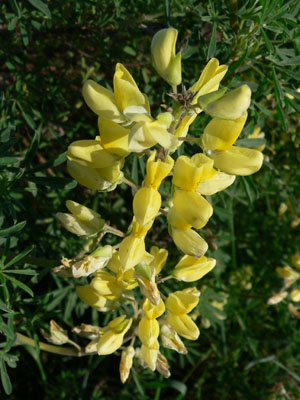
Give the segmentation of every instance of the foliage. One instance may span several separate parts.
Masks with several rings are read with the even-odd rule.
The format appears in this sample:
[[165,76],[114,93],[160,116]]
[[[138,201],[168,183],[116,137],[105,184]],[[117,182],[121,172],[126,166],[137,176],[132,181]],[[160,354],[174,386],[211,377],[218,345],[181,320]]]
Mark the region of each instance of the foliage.
[[[299,110],[299,85],[300,38],[299,33],[300,5],[297,0],[201,1],[120,1],[77,1],[5,0],[0,5],[1,55],[0,179],[1,311],[0,326],[1,336],[0,369],[4,393],[15,399],[23,395],[52,399],[110,399],[114,398],[215,399],[299,399],[299,324],[297,318],[289,314],[285,301],[273,306],[267,305],[268,298],[281,289],[282,282],[274,269],[291,262],[292,255],[299,250]],[[95,118],[82,101],[81,85],[88,77],[107,87],[112,83],[113,67],[119,60],[129,69],[154,106],[154,111],[159,112],[161,87],[168,90],[167,85],[153,73],[149,55],[150,43],[154,33],[168,25],[178,29],[184,63],[183,78],[188,88],[210,57],[216,57],[230,68],[223,82],[227,87],[237,87],[246,82],[253,92],[248,121],[241,140],[246,140],[258,125],[265,134],[266,142],[264,167],[258,175],[239,179],[232,187],[214,197],[214,214],[206,230],[206,238],[210,246],[209,254],[219,261],[212,276],[203,277],[203,300],[199,311],[211,317],[211,328],[202,327],[199,342],[187,343],[188,356],[165,352],[172,368],[172,377],[167,380],[135,364],[133,376],[124,387],[119,381],[118,372],[119,357],[94,356],[75,358],[47,353],[41,350],[41,329],[48,331],[50,319],[54,319],[68,331],[83,320],[97,324],[99,316],[78,300],[74,288],[74,282],[60,279],[51,272],[52,267],[59,265],[61,257],[75,254],[82,248],[82,241],[60,228],[54,217],[69,198],[97,210],[113,226],[125,231],[131,219],[131,189],[122,184],[116,192],[102,194],[77,186],[65,170],[66,148],[73,140],[96,137]],[[175,265],[175,249],[168,240],[166,222],[161,218],[150,240],[170,249],[170,269]],[[127,167],[126,174],[139,182],[143,180],[145,164],[142,158]],[[224,321],[214,317],[217,308],[211,302],[221,300],[228,294]],[[244,287],[238,273],[251,266],[251,290]],[[191,136],[199,136],[208,120],[203,119],[191,127]],[[18,346],[17,332],[33,339],[34,346]],[[195,144],[184,143],[184,151],[191,155],[196,152]],[[110,244],[115,245],[115,237],[109,236]]]

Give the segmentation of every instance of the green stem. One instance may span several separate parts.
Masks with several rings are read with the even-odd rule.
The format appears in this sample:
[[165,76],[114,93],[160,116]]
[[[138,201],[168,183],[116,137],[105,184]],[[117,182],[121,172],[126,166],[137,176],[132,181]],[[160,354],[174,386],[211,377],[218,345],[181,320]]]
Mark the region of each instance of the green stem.
[[122,231],[118,230],[118,229],[108,225],[104,225],[106,226],[104,228],[106,232],[111,233],[115,235],[120,237],[124,237],[125,235]]
[[[85,353],[81,353],[73,348],[69,347],[65,347],[52,345],[42,342],[39,342],[39,346],[41,350],[61,355],[77,356],[78,357],[84,355],[85,355]],[[26,336],[19,333],[17,333],[17,339],[16,344],[19,345],[28,345],[36,348],[36,344],[34,340]]]

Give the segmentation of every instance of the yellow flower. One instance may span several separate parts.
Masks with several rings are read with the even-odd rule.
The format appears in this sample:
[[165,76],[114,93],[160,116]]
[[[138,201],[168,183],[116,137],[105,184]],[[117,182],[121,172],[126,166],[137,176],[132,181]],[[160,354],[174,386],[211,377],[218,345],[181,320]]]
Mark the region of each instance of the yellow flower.
[[133,363],[133,359],[135,355],[135,351],[133,347],[134,346],[129,346],[124,350],[122,351],[120,365],[119,369],[120,371],[120,378],[123,384],[124,383],[125,383],[128,378]]
[[261,168],[263,161],[263,156],[261,152],[257,150],[245,148],[243,147],[233,146],[227,150],[223,151],[214,151],[209,155],[214,161],[214,166],[224,172],[228,174],[245,176],[250,175],[256,172]]
[[151,228],[153,224],[154,220],[155,219],[150,220],[147,224],[143,225],[142,225],[137,222],[135,217],[133,218],[132,227],[132,235],[137,238],[144,238],[147,233]]
[[248,85],[242,85],[242,86],[227,93],[219,99],[208,104],[202,104],[201,97],[198,100],[198,106],[202,109],[208,114],[213,117],[224,119],[234,120],[242,117],[250,106],[251,96],[251,91]]
[[132,322],[132,319],[126,319],[125,315],[118,317],[110,322],[107,327],[103,329],[103,333],[100,335],[99,340],[97,347],[97,351],[99,355],[105,355],[113,353],[122,345],[124,336],[131,326]]
[[222,172],[218,172],[215,176],[206,180],[202,181],[199,185],[196,190],[199,193],[203,195],[212,195],[216,193],[225,189],[235,182],[236,176],[232,175],[229,175]]
[[213,269],[216,263],[216,259],[208,258],[204,256],[200,258],[193,257],[186,255],[178,262],[174,269],[173,274],[177,279],[182,280],[188,282],[192,282],[200,279],[209,272]]
[[274,305],[279,303],[285,299],[287,297],[288,293],[287,291],[282,291],[280,292],[275,294],[268,299],[267,304],[270,305]]
[[141,93],[131,75],[122,64],[117,64],[114,79],[114,87],[115,95],[114,93],[91,80],[86,81],[83,87],[83,96],[88,106],[98,115],[117,123],[126,123],[129,119],[125,108],[132,107],[138,107],[138,113],[144,114],[145,113],[150,113],[149,103],[146,95]]
[[161,197],[160,193],[156,190],[151,188],[145,187],[141,187],[136,193],[133,200],[133,209],[135,218],[138,224],[142,225],[142,226],[146,225],[152,221],[156,216],[160,208],[161,204]]
[[219,65],[219,61],[213,57],[205,67],[198,80],[189,90],[195,94],[193,100],[192,104],[196,104],[199,97],[217,90],[221,81],[229,68],[225,65]]
[[132,235],[125,237],[122,241],[120,245],[119,252],[120,260],[122,267],[123,271],[125,271],[135,267],[143,258],[145,254],[145,244],[143,239],[135,237]]
[[294,254],[291,259],[292,264],[298,269],[300,269],[300,252],[299,254],[298,252]]
[[208,246],[204,239],[196,232],[191,229],[182,230],[172,226],[170,228],[170,233],[176,246],[184,253],[191,256],[198,257],[202,257],[208,249]]
[[100,269],[105,267],[112,256],[112,248],[110,245],[106,245],[106,246],[98,248],[95,252],[88,256],[85,256],[83,259],[72,264],[72,274],[74,278],[76,278],[89,275]]
[[[100,169],[96,169],[87,165],[87,163],[81,160],[67,160],[67,168],[70,175],[80,184],[90,189],[101,191],[109,191],[114,190],[117,184],[122,182],[123,178],[123,173],[119,170],[123,167],[123,162],[121,161],[116,162],[115,165],[108,167]],[[109,178],[113,179],[112,182]]]
[[99,295],[104,296],[109,296],[118,297],[121,293],[123,288],[119,286],[115,276],[106,271],[100,269],[97,273],[95,278],[91,281],[90,285]]
[[209,202],[197,192],[185,191],[186,190],[175,189],[174,193],[173,198],[174,207],[178,216],[182,218],[186,223],[197,229],[199,229],[206,225],[209,219],[213,213],[213,209]]
[[177,351],[179,353],[183,354],[187,354],[187,350],[184,345],[177,333],[171,326],[166,323],[165,319],[161,326],[160,333],[161,340],[164,347]]
[[119,156],[112,154],[103,149],[101,145],[99,140],[80,140],[72,143],[68,148],[67,155],[70,160],[77,161],[84,161],[86,166],[93,168],[103,168],[110,167],[120,160]]
[[167,320],[168,322],[175,331],[181,336],[187,339],[192,340],[197,340],[200,334],[200,332],[197,326],[190,317],[186,314],[176,315],[171,312],[167,312]]
[[77,286],[76,289],[77,294],[81,301],[92,307],[97,309],[99,311],[106,311],[110,310],[115,307],[114,306],[114,302],[101,295],[95,290],[90,286]]
[[149,349],[154,348],[156,347],[157,339],[159,335],[159,324],[156,319],[148,319],[147,317],[143,317],[140,321],[138,331],[139,338],[143,344],[149,348]]
[[109,153],[115,154],[122,157],[125,157],[131,153],[128,148],[128,144],[130,131],[131,130],[124,127],[109,119],[102,117],[98,118],[98,126],[100,134],[101,142],[102,147]]
[[66,205],[69,210],[72,214],[64,213],[57,213],[56,217],[61,224],[69,231],[80,236],[87,236],[92,235],[101,230],[105,226],[105,221],[100,217],[102,216],[91,209],[71,200],[67,200]]
[[155,348],[148,348],[147,346],[143,345],[141,347],[139,354],[139,358],[146,363],[147,366],[153,371],[155,371],[156,367],[157,360],[159,349],[159,344],[157,340],[156,343]]
[[121,64],[117,63],[113,81],[115,97],[116,104],[119,110],[124,111],[127,107],[134,106],[138,106],[149,110],[149,104],[147,99],[145,95],[140,92],[136,83],[131,75],[127,69]]
[[150,299],[145,299],[144,303],[143,304],[143,312],[146,318],[151,319],[156,319],[160,317],[164,312],[165,311],[165,307],[164,303],[161,298],[160,301],[158,305],[155,305],[148,300]]
[[213,160],[203,154],[199,153],[190,158],[186,156],[181,156],[176,160],[173,173],[173,184],[179,187],[184,190],[189,191],[195,191],[201,182],[214,176],[218,172],[213,169]]
[[172,86],[178,86],[181,82],[181,54],[180,52],[175,55],[175,49],[178,32],[176,29],[170,28],[159,30],[153,37],[151,45],[152,63],[158,74],[166,81]]
[[147,298],[149,299],[152,304],[157,305],[159,304],[161,300],[159,291],[156,282],[156,274],[155,267],[145,264],[147,262],[143,261],[135,267],[135,277],[139,284],[141,293]]
[[169,295],[166,301],[166,309],[176,315],[186,314],[192,311],[197,305],[199,301],[200,292],[194,287],[193,288],[189,288],[179,291],[174,292]]
[[172,169],[174,165],[174,160],[169,156],[166,157],[164,161],[160,160],[155,161],[156,155],[156,151],[153,151],[147,161],[147,167],[146,165],[147,172],[146,177],[144,183],[148,188],[157,189],[160,185],[163,179],[168,176]]
[[150,252],[150,254],[154,257],[150,264],[150,265],[154,267],[155,269],[156,274],[159,274],[164,266],[166,262],[168,255],[168,251],[165,249],[159,249],[158,247],[154,246],[152,246]]
[[234,120],[226,120],[218,118],[213,118],[207,125],[204,130],[201,140],[202,145],[205,150],[226,150],[230,148],[235,142],[239,136],[245,124],[247,117],[247,112],[241,117]]
[[299,302],[300,300],[300,289],[295,289],[291,291],[290,296],[291,300],[295,302]]

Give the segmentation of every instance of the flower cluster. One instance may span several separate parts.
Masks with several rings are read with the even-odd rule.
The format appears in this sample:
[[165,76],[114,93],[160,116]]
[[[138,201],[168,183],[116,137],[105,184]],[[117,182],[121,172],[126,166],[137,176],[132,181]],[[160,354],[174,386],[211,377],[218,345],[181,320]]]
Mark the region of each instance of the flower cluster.
[[[164,107],[169,111],[159,113],[156,117],[152,115],[148,98],[139,88],[128,70],[121,64],[116,65],[112,91],[89,79],[83,86],[83,96],[87,105],[98,117],[99,135],[93,140],[81,140],[71,143],[67,151],[69,173],[80,184],[90,189],[101,191],[112,191],[122,182],[132,184],[124,176],[122,169],[129,154],[134,153],[140,157],[147,156],[146,175],[140,186],[132,185],[137,189],[132,201],[133,212],[132,221],[125,235],[116,228],[108,226],[98,213],[73,201],[67,201],[66,205],[71,214],[57,213],[57,220],[71,232],[88,239],[88,244],[79,257],[72,259],[63,258],[62,265],[56,268],[55,272],[65,277],[90,277],[87,285],[77,285],[76,290],[79,297],[83,302],[101,312],[115,311],[114,318],[105,327],[97,327],[84,324],[74,329],[76,333],[91,340],[85,348],[85,353],[111,354],[121,348],[120,376],[123,383],[128,377],[135,357],[143,367],[157,370],[166,377],[170,375],[168,363],[161,351],[162,346],[186,355],[187,351],[181,339],[196,340],[201,332],[192,318],[199,301],[200,292],[196,286],[172,292],[165,290],[167,279],[196,283],[215,267],[217,260],[205,256],[208,246],[205,239],[196,231],[205,227],[214,210],[209,197],[233,184],[237,175],[250,175],[259,170],[264,157],[259,150],[234,145],[245,124],[251,95],[250,87],[245,85],[228,92],[226,88],[219,88],[220,83],[227,71],[227,66],[219,64],[218,59],[211,59],[205,67],[198,80],[187,91],[182,84],[182,92],[178,94],[177,87],[181,82],[181,53],[176,51],[177,30],[170,28],[161,30],[154,36],[151,47],[153,65],[158,74],[172,87],[172,107]],[[168,275],[164,276],[163,269],[167,262],[168,250],[153,246],[147,251],[146,236],[158,215],[166,216],[170,235],[178,249],[184,254]],[[212,117],[200,138],[186,138],[190,126],[201,112]],[[184,140],[197,142],[200,150],[191,157],[184,155],[176,156],[176,152]],[[103,237],[108,232],[121,236],[122,240],[116,246],[102,245]],[[161,184],[170,176],[172,180],[171,190],[167,199],[163,199],[159,191]],[[226,301],[214,305],[216,309],[222,310]]]

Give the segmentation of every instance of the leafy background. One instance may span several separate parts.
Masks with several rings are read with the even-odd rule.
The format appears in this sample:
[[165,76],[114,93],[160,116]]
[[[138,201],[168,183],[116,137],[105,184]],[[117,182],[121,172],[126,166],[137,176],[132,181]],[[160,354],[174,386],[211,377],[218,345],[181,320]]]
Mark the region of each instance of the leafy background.
[[[275,306],[267,306],[267,299],[279,290],[282,283],[274,268],[290,262],[291,257],[299,248],[299,202],[300,194],[299,165],[299,120],[300,4],[298,0],[205,1],[201,0],[137,0],[79,1],[3,0],[0,6],[0,103],[0,269],[0,334],[0,368],[4,395],[16,400],[25,395],[45,399],[185,399],[300,399],[299,321],[288,313],[287,300]],[[221,63],[229,65],[229,71],[222,83],[232,89],[246,82],[252,89],[253,99],[243,139],[259,125],[266,137],[265,160],[262,170],[252,177],[241,178],[224,193],[214,196],[214,215],[204,233],[210,244],[210,255],[218,259],[218,267],[198,285],[205,286],[200,303],[200,313],[211,320],[212,328],[202,330],[198,342],[187,343],[189,354],[184,356],[164,351],[170,362],[172,375],[168,380],[137,365],[125,386],[118,379],[118,356],[73,358],[44,352],[39,349],[40,328],[47,329],[51,318],[70,331],[78,323],[103,323],[103,318],[79,302],[74,290],[75,282],[52,275],[51,268],[57,265],[62,256],[71,257],[81,249],[83,243],[57,224],[54,213],[65,210],[65,200],[72,199],[98,210],[112,225],[125,230],[131,218],[132,190],[124,185],[109,194],[97,193],[79,186],[67,174],[65,164],[67,146],[74,140],[94,137],[97,132],[95,115],[84,104],[81,94],[82,83],[89,77],[107,87],[111,85],[115,63],[121,62],[129,69],[144,92],[149,96],[154,114],[158,112],[162,100],[169,101],[165,93],[170,89],[153,72],[150,60],[150,44],[154,32],[171,25],[179,31],[178,45],[183,53],[183,76],[186,87],[195,81],[209,58],[217,57]],[[168,238],[165,220],[160,217],[148,243],[169,247],[171,260],[168,268],[172,269],[178,253]],[[145,160],[130,157],[124,171],[139,182],[143,179]],[[215,319],[211,301],[222,297],[222,293],[228,295],[225,320]],[[229,279],[238,272],[242,278],[246,265],[252,269],[251,290],[246,290],[238,280]],[[15,345],[17,331],[35,340],[35,347]],[[189,132],[198,137],[208,120],[199,117]],[[198,151],[194,145],[185,144],[181,151],[190,155]],[[115,244],[115,237],[107,235],[107,243]]]

